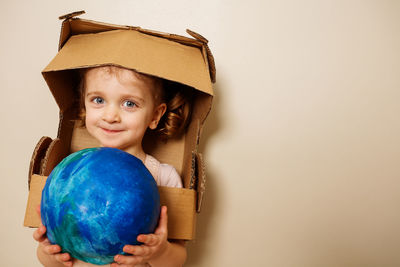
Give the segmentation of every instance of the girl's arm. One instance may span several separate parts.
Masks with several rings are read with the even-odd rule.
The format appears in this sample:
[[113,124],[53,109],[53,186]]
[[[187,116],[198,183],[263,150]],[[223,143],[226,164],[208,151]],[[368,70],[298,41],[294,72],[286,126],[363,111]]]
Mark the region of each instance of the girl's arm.
[[137,240],[144,244],[138,246],[128,245],[124,246],[123,251],[132,255],[133,256],[116,255],[114,259],[116,263],[111,264],[112,267],[123,266],[134,266],[137,264],[149,263],[152,267],[182,267],[186,259],[186,250],[184,242],[179,240],[173,241],[168,241],[167,238],[168,234],[167,225],[168,220],[167,213],[167,207],[163,206],[162,208],[158,227],[153,234],[143,235],[138,236]]
[[182,266],[186,260],[187,253],[185,245],[185,241],[181,240],[174,240],[176,241],[172,241],[168,242],[168,246],[164,253],[160,255],[160,256],[149,261],[149,264],[153,267],[161,266],[166,267],[172,266],[170,267]]

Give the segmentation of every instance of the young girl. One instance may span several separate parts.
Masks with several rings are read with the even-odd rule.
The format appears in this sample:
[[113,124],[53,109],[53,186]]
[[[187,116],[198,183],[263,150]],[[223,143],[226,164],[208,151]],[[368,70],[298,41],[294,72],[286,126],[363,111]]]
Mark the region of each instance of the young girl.
[[[173,167],[166,164],[161,164],[154,158],[144,152],[142,145],[143,138],[148,129],[158,131],[164,139],[181,134],[190,116],[189,96],[185,90],[164,89],[167,82],[155,77],[138,73],[134,71],[114,66],[103,66],[82,70],[81,75],[80,93],[81,97],[81,124],[86,127],[89,133],[100,142],[101,146],[118,148],[132,154],[143,161],[146,166],[153,175],[158,185],[174,187],[182,187],[181,179]],[[128,245],[124,246],[123,251],[132,255],[115,255],[114,262],[109,266],[182,266],[186,259],[186,249],[183,240],[167,240],[167,209],[164,205],[161,210],[159,224],[154,234],[139,235],[137,239],[144,244],[139,246]],[[40,262],[45,266],[94,266],[73,258],[67,253],[61,253],[61,246],[51,244],[46,237],[46,228],[42,225],[34,233],[34,239],[39,242],[37,253]]]

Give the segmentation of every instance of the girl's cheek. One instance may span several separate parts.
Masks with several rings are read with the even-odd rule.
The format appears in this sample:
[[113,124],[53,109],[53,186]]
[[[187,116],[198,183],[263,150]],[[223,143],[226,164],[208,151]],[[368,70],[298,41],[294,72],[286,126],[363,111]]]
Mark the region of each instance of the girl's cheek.
[[86,111],[86,125],[90,125],[94,123],[96,121],[96,117],[97,117],[96,113],[89,109],[89,110]]

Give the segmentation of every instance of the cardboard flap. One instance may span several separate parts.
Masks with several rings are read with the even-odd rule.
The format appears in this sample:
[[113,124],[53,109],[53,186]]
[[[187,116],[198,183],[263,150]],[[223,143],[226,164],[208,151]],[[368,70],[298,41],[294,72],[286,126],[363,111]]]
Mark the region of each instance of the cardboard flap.
[[33,174],[39,174],[41,169],[42,169],[42,164],[45,157],[46,152],[52,141],[53,140],[49,137],[45,136],[40,139],[35,148],[32,155],[29,168],[28,181],[28,188],[30,188],[31,178]]
[[[194,238],[194,230],[193,225],[195,224],[196,216],[195,212],[196,206],[196,191],[182,188],[158,187],[160,195],[160,204],[168,206],[168,238],[173,239],[179,239],[190,240]],[[31,227],[38,227],[40,224],[40,218],[37,213],[36,208],[40,205],[41,199],[41,194],[46,182],[47,176],[33,175],[31,178],[31,184],[28,199],[24,222],[24,226]]]
[[86,13],[84,10],[80,10],[82,11],[77,11],[66,14],[59,16],[59,19],[62,20],[66,20],[74,17],[79,16]]
[[201,35],[188,29],[185,31],[190,35],[195,38],[194,39],[179,35],[167,33],[146,29],[136,26],[132,26],[118,25],[90,20],[81,19],[76,17],[86,13],[82,10],[60,16],[59,19],[64,19],[60,35],[59,46],[59,51],[70,37],[70,36],[74,35],[91,33],[95,33],[113,30],[135,30],[145,34],[171,40],[183,44],[197,47],[203,50],[205,59],[207,59],[210,73],[211,82],[216,83],[216,71],[214,58],[208,46],[208,40]]

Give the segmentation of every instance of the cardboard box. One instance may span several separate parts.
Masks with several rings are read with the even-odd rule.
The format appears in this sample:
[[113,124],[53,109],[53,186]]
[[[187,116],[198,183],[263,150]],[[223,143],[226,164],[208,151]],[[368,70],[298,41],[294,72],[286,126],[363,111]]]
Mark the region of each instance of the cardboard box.
[[191,240],[195,235],[196,213],[200,212],[205,183],[204,164],[198,150],[199,141],[203,124],[210,110],[213,93],[212,83],[215,82],[215,70],[214,61],[205,38],[191,31],[187,31],[193,38],[147,30],[137,27],[114,25],[81,19],[75,17],[85,12],[75,12],[59,18],[63,19],[59,44],[59,52],[42,73],[60,109],[60,118],[57,138],[53,140],[44,136],[38,143],[33,153],[29,173],[29,193],[24,225],[30,227],[38,227],[40,220],[35,210],[40,203],[41,193],[47,177],[51,171],[64,157],[78,150],[99,145],[86,130],[75,125],[78,112],[76,87],[79,81],[76,69],[94,66],[109,65],[120,66],[166,79],[195,89],[194,107],[190,122],[186,131],[182,137],[163,142],[151,134],[147,134],[144,139],[145,152],[154,156],[161,162],[168,163],[174,166],[183,179],[184,188],[175,188],[159,187],[161,202],[168,206],[169,218],[169,238]]

